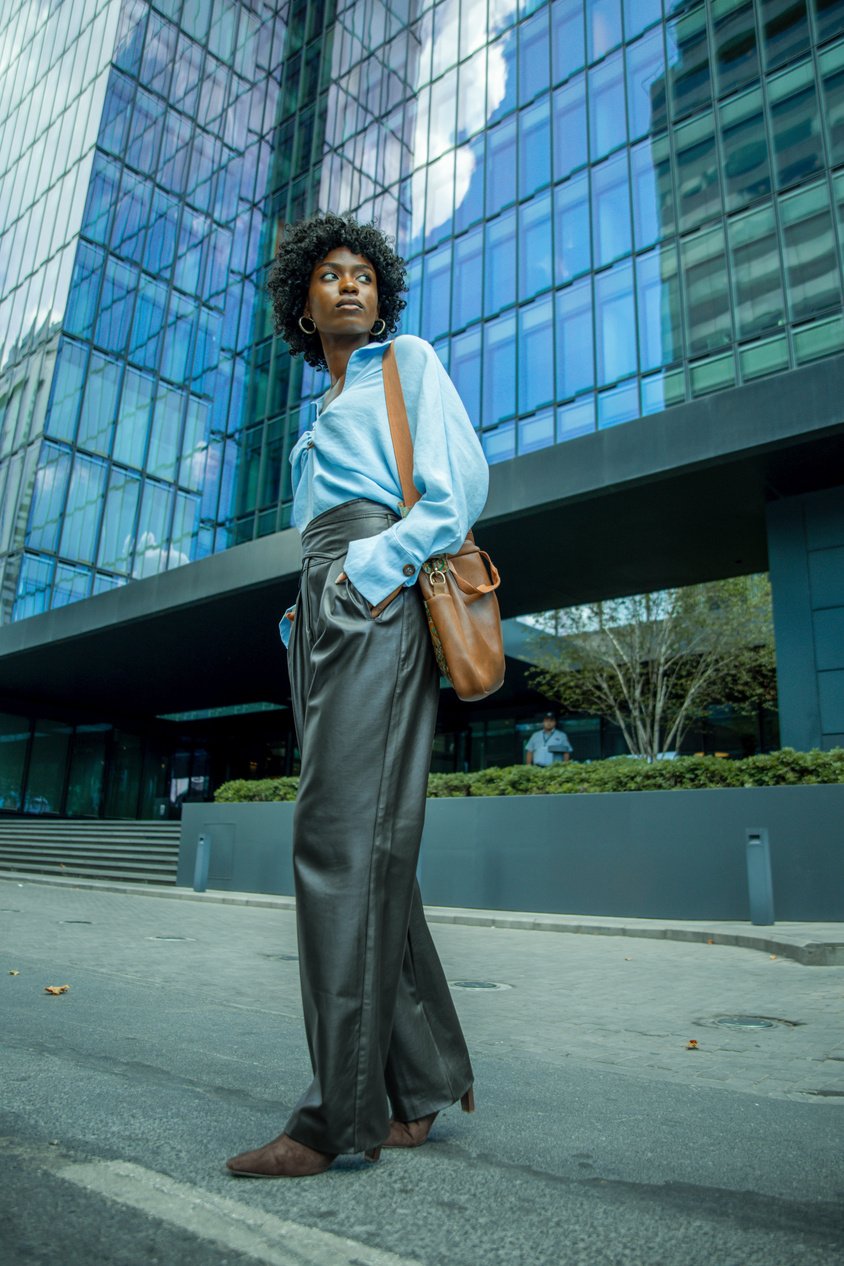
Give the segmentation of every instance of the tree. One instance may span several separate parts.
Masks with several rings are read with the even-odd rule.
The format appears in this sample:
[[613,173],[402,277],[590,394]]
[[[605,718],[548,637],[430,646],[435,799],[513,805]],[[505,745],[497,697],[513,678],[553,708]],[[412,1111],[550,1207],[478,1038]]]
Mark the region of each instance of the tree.
[[568,711],[582,711],[607,718],[618,725],[631,753],[653,760],[663,752],[677,749],[694,720],[713,702],[748,706],[774,702],[777,693],[769,581],[766,576],[747,576],[611,600],[545,613],[536,619],[541,633],[536,664],[528,674],[529,683]]

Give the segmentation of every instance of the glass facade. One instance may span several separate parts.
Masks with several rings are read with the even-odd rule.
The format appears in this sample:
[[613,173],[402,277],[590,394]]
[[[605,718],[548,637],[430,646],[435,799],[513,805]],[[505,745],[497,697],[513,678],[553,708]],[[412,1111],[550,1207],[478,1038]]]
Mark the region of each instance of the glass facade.
[[0,21],[2,200],[0,332],[0,618],[21,619],[289,526],[291,497],[287,456],[324,378],[292,361],[272,332],[264,283],[280,223],[318,208],[350,210],[394,233],[409,262],[410,294],[402,328],[431,339],[462,393],[493,463],[844,350],[844,0],[711,0],[710,4],[653,0],[462,0],[332,3],[271,0],[10,0]]

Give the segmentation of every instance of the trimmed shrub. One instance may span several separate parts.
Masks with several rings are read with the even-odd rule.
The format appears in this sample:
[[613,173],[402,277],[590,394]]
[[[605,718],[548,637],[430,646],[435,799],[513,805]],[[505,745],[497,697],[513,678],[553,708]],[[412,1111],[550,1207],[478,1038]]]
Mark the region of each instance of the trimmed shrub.
[[[570,762],[544,768],[522,765],[465,773],[429,774],[428,795],[435,798],[471,796],[586,793],[844,783],[844,747],[825,751],[800,752],[787,748],[776,752],[738,760],[693,756],[649,763],[632,757],[621,757],[589,764]],[[255,780],[237,780],[223,784],[214,795],[216,802],[295,801],[298,779],[294,777]]]

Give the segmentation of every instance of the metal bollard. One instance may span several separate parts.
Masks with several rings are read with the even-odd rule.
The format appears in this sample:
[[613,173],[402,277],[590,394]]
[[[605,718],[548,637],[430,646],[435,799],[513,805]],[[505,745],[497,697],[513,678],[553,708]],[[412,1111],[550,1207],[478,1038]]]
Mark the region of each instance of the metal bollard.
[[773,889],[768,832],[766,828],[748,829],[746,831],[746,851],[749,897],[751,921],[756,925],[771,925],[775,923]]
[[210,864],[211,836],[206,833],[200,833],[197,838],[193,885],[193,891],[206,892]]

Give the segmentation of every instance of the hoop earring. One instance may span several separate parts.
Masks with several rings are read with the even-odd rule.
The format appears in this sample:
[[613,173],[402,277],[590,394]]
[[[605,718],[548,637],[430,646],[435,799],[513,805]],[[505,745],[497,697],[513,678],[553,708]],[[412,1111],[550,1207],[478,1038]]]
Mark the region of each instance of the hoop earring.
[[386,329],[386,322],[380,318],[376,322],[376,326],[380,325],[381,329],[372,328],[369,333],[376,337],[377,337],[384,333]]
[[[317,328],[315,323],[310,317],[303,315],[298,319],[298,324],[303,333],[308,336],[315,334]],[[303,323],[305,320],[310,321],[313,328],[308,330]]]

